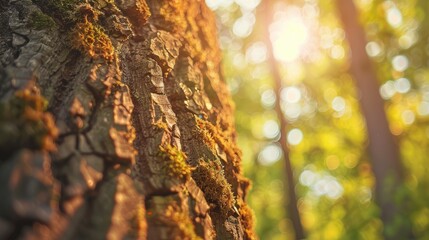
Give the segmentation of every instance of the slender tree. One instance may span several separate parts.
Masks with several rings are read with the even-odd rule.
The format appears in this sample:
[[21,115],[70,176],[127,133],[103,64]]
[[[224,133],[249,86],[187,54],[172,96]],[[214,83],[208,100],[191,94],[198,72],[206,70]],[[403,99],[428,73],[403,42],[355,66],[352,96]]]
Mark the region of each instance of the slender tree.
[[250,182],[242,176],[241,155],[236,145],[232,103],[220,70],[220,55],[215,28],[215,18],[202,1],[137,0],[0,0],[0,194],[0,239],[253,239],[251,211],[244,201]]
[[384,234],[386,239],[412,239],[411,229],[402,205],[403,203],[398,197],[398,192],[403,182],[403,173],[399,150],[390,131],[384,108],[384,103],[379,93],[379,86],[376,73],[368,56],[365,49],[366,43],[365,33],[358,20],[358,14],[355,6],[352,0],[337,0],[337,4],[340,17],[342,21],[351,52],[351,61],[350,70],[355,82],[358,92],[361,109],[366,122],[371,162],[376,182],[375,190],[376,192],[376,201],[381,211],[381,216],[384,226]]
[[275,110],[280,126],[280,136],[278,142],[282,150],[284,171],[284,181],[286,188],[284,196],[286,214],[288,214],[293,226],[295,237],[297,240],[305,238],[305,235],[300,216],[298,208],[297,196],[295,190],[295,181],[290,156],[290,150],[287,144],[286,134],[288,125],[287,120],[282,110],[280,97],[283,87],[283,83],[278,64],[274,56],[274,52],[273,45],[270,38],[269,26],[273,21],[274,12],[272,10],[273,3],[269,0],[264,0],[262,6],[262,11],[263,25],[265,30],[263,34],[265,38],[264,41],[267,47],[267,57],[276,96]]

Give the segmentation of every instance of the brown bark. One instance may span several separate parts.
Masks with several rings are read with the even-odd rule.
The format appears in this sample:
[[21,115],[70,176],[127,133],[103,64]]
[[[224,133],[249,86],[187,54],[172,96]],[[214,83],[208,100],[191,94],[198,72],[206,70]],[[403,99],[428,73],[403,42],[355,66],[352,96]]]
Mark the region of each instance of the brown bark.
[[283,165],[284,169],[283,174],[284,182],[286,187],[284,195],[284,205],[286,212],[292,223],[296,240],[305,239],[305,234],[298,208],[298,198],[295,191],[295,180],[290,157],[290,150],[287,144],[287,140],[286,133],[288,125],[287,120],[282,110],[280,97],[283,87],[283,83],[278,64],[274,56],[274,52],[273,45],[270,39],[269,25],[273,22],[273,16],[274,14],[271,8],[272,6],[271,1],[267,0],[264,0],[263,5],[263,11],[264,25],[266,30],[264,33],[267,49],[268,61],[276,95],[275,111],[280,125],[280,137],[278,142],[282,150],[284,160]]
[[240,165],[241,153],[236,146],[232,104],[220,68],[220,52],[217,45],[214,16],[201,1],[139,0],[1,0],[0,19],[2,28],[0,34],[0,149],[1,195],[6,197],[0,200],[0,238],[25,239],[253,239],[251,211],[244,201],[250,182],[243,177]]
[[381,211],[381,216],[384,226],[384,234],[386,239],[412,239],[412,234],[403,204],[403,200],[398,199],[398,193],[401,189],[403,174],[399,150],[390,131],[384,108],[384,103],[378,91],[379,87],[376,73],[368,56],[365,49],[366,41],[365,33],[361,25],[359,24],[357,10],[352,0],[337,0],[338,9],[344,28],[351,51],[351,64],[350,69],[355,81],[359,94],[359,99],[362,112],[366,122],[372,169],[374,173],[376,184],[375,188],[376,194],[376,201]]

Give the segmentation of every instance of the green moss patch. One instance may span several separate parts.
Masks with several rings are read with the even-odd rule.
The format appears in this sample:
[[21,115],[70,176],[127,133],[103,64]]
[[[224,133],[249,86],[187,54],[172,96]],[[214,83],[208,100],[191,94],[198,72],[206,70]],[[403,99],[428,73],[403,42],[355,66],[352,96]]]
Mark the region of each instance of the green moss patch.
[[31,14],[29,20],[29,27],[38,30],[51,29],[55,27],[56,25],[55,21],[49,16],[41,12],[37,11]]
[[225,178],[223,170],[220,163],[214,162],[216,161],[207,162],[203,160],[199,160],[198,166],[193,172],[193,177],[197,184],[201,189],[204,193],[207,201],[216,205],[220,211],[222,215],[226,216],[233,207],[235,203],[235,199],[230,185]]
[[174,146],[169,145],[165,146],[160,146],[160,154],[162,161],[163,169],[168,176],[172,177],[176,177],[180,179],[185,180],[189,179],[192,169],[188,164],[186,160],[187,158],[186,154],[176,147]]

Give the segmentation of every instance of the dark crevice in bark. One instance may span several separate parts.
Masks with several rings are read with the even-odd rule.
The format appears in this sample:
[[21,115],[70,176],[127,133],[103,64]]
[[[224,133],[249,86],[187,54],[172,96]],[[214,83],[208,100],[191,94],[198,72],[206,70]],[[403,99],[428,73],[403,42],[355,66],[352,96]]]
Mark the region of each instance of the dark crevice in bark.
[[58,81],[53,84],[54,94],[50,102],[47,110],[53,113],[58,113],[62,110],[65,99],[66,101],[74,91],[76,86],[76,82],[72,80],[75,79],[76,75],[77,75],[74,71],[80,63],[79,55],[71,53],[70,55],[70,61],[66,61],[67,67],[62,70],[57,71],[63,71],[59,75],[62,77]]
[[5,53],[10,50],[13,49],[12,40],[12,31],[9,25],[9,1],[5,0],[2,0],[0,16],[0,26],[2,26],[2,28],[0,36],[0,47],[1,65],[4,67],[10,64],[11,59],[4,59],[5,57]]

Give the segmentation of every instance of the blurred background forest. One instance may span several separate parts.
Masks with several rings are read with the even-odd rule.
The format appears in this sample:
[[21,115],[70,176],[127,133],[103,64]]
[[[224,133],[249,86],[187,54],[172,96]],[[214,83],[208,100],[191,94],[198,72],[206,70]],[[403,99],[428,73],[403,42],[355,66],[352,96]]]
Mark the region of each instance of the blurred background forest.
[[[389,181],[389,177],[379,181],[380,188],[375,189],[377,178],[374,173],[374,162],[369,148],[367,121],[359,100],[368,92],[356,87],[355,75],[350,74],[352,63],[351,46],[347,39],[347,29],[343,27],[338,3],[342,1],[302,0],[206,0],[207,5],[216,12],[218,19],[220,44],[223,51],[224,73],[236,104],[236,124],[239,135],[239,145],[243,152],[244,172],[253,182],[253,187],[247,199],[255,213],[257,233],[260,239],[293,239],[297,228],[291,208],[291,192],[296,194],[297,207],[306,239],[382,239],[394,235],[389,239],[406,239],[394,237],[395,229],[406,229],[410,232],[409,239],[429,239],[429,124],[429,0],[354,0],[366,40],[363,52],[369,56],[378,82],[376,89],[383,101],[385,107],[374,111],[386,114],[390,131],[397,149],[386,149],[394,152],[399,149],[401,166],[396,166],[401,173],[397,181]],[[388,225],[382,217],[382,202],[376,200],[376,191],[400,212]],[[289,191],[285,164],[289,158],[293,172],[293,191]],[[276,70],[281,81],[281,85],[276,84]],[[286,153],[282,149],[281,141],[286,142]],[[276,106],[280,107],[282,116],[278,116],[279,111]],[[281,139],[281,127],[285,128]]]

